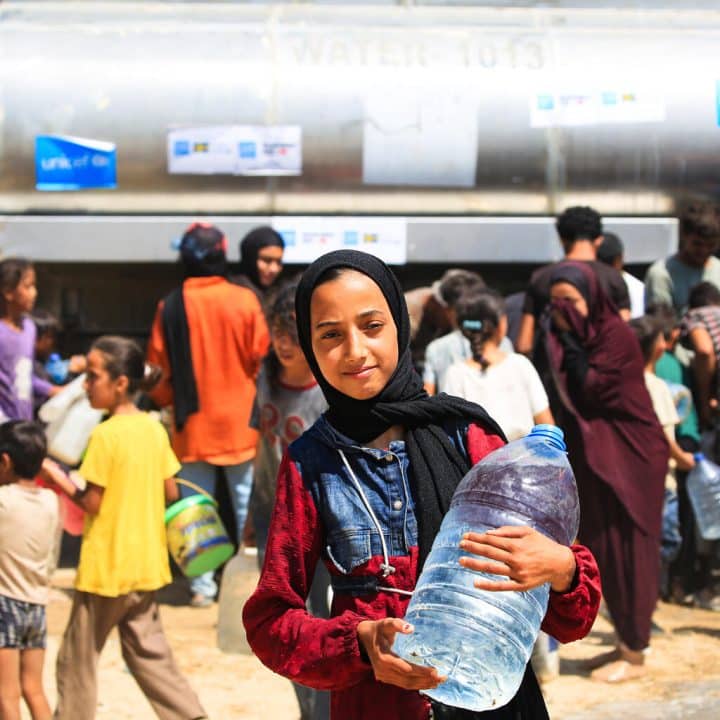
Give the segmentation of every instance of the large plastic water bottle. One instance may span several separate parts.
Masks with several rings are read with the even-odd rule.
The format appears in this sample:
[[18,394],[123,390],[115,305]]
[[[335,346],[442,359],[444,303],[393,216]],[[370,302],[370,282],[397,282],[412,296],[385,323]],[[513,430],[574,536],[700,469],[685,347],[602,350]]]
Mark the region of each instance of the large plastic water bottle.
[[54,383],[57,384],[62,384],[67,378],[69,370],[69,361],[63,361],[58,353],[52,353],[46,362],[45,369]]
[[687,490],[693,508],[699,532],[704,540],[715,540],[720,539],[720,467],[706,458],[702,453],[697,453],[695,457],[696,465],[687,476]]
[[434,667],[449,679],[434,689],[423,692],[443,704],[478,711],[494,709],[509,703],[518,690],[547,606],[549,591],[548,584],[526,592],[490,592],[476,589],[473,582],[480,578],[508,579],[469,570],[459,564],[460,557],[467,554],[458,545],[467,531],[482,532],[505,525],[524,525],[532,527],[562,544],[569,545],[575,538],[579,522],[579,505],[574,477],[567,459],[562,431],[554,426],[539,425],[526,437],[512,442],[487,456],[472,468],[458,486],[418,582],[406,614],[406,620],[414,626],[414,633],[407,635],[396,634],[393,651],[411,663]]
[[219,597],[218,621],[217,630],[217,644],[220,650],[227,653],[253,654],[247,641],[242,619],[242,611],[246,601],[256,588],[259,576],[256,549],[242,546],[234,557],[230,559],[224,568]]

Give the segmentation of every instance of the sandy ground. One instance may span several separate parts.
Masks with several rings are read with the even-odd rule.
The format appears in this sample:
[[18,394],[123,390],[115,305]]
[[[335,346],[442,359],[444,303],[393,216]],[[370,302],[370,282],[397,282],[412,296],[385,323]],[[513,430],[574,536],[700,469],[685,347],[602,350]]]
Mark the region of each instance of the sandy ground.
[[[648,661],[649,673],[645,679],[619,686],[600,685],[590,681],[582,667],[582,660],[611,647],[612,633],[609,623],[600,617],[591,635],[586,640],[561,648],[561,676],[544,687],[553,720],[610,720],[626,714],[630,717],[709,720],[720,715],[720,614],[660,603],[654,620],[666,631],[655,637]],[[194,609],[182,604],[186,599],[184,586],[179,583],[163,592],[161,612],[166,632],[180,666],[191,682],[211,718],[215,720],[257,720],[296,719],[299,715],[290,683],[266,670],[252,655],[225,655],[216,648],[217,604],[207,609]],[[100,690],[97,717],[115,720],[145,720],[155,716],[123,664],[117,636],[112,635],[101,658],[99,673]],[[56,573],[52,599],[48,611],[49,638],[45,683],[50,699],[54,701],[54,659],[70,608],[73,571],[61,570]],[[687,711],[688,702],[700,713]],[[681,709],[672,715],[673,702]]]

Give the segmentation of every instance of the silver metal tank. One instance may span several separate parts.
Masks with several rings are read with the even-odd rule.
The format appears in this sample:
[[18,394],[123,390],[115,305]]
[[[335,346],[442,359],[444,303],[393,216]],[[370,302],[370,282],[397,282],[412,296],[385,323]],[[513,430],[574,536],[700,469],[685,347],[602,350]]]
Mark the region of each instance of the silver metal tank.
[[[626,9],[558,7],[605,4],[578,2],[522,3],[528,7],[162,3],[7,2],[0,4],[0,213],[282,214],[551,215],[568,204],[589,203],[605,214],[644,216],[672,215],[678,198],[689,191],[718,196],[720,155],[718,105],[720,10],[698,8],[718,3],[693,3],[693,9],[667,9],[671,2],[626,3]],[[177,126],[230,125],[301,125],[304,163],[300,177],[268,177],[172,175],[167,172],[166,133]],[[118,186],[116,190],[48,193],[35,191],[34,137],[47,132],[117,142]],[[647,111],[579,125],[588,118],[568,116],[556,122],[538,119],[542,102],[582,102],[582,94],[602,91],[643,98]]]

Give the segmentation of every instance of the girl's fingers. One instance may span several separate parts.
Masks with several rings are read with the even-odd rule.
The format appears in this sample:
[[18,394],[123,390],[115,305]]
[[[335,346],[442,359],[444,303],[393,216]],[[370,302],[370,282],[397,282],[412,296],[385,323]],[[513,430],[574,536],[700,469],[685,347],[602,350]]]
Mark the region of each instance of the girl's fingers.
[[376,674],[379,680],[401,686],[407,689],[417,690],[434,688],[446,679],[440,676],[435,668],[412,664],[393,654],[382,657],[382,666]]
[[521,591],[529,589],[530,587],[512,580],[504,581],[478,580],[474,582],[474,586],[479,589],[493,592],[510,591]]
[[460,559],[460,564],[468,569],[479,572],[502,576],[510,576],[511,570],[506,564],[480,560],[465,557]]
[[498,547],[484,543],[480,543],[463,540],[460,544],[461,549],[470,552],[474,555],[481,556],[488,559],[506,563],[510,560],[512,556],[510,552]]
[[464,534],[464,538],[472,540],[484,539],[489,536],[494,537],[521,538],[533,532],[532,528],[525,526],[502,526],[495,529],[490,529],[483,533],[476,533],[471,531]]

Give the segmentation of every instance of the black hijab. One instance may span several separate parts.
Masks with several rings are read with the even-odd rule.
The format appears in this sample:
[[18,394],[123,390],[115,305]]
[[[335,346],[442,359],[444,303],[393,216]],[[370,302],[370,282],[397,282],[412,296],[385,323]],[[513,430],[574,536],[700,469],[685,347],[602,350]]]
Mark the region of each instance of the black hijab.
[[[426,559],[457,485],[469,469],[469,461],[455,449],[444,426],[457,422],[468,421],[483,425],[489,432],[504,438],[502,430],[482,407],[459,398],[443,394],[431,397],[424,390],[421,379],[414,369],[409,348],[410,324],[403,293],[395,276],[381,260],[369,254],[352,250],[339,250],[324,255],[309,266],[301,278],[296,296],[296,314],[299,342],[329,406],[326,418],[341,433],[360,443],[365,443],[377,437],[394,425],[401,425],[405,428],[412,490],[419,510],[417,514],[420,568]],[[375,397],[365,400],[356,400],[335,389],[322,375],[313,352],[310,304],[313,290],[325,281],[333,270],[351,269],[366,275],[376,283],[385,297],[397,328],[399,357],[397,367],[383,390]]]
[[[423,565],[457,486],[470,467],[469,461],[457,451],[448,436],[445,426],[457,422],[469,421],[482,425],[489,432],[506,439],[500,427],[479,405],[448,395],[428,396],[412,363],[409,344],[410,323],[403,293],[395,276],[382,261],[368,254],[351,250],[341,250],[326,254],[310,265],[301,278],[296,296],[296,318],[300,345],[328,403],[327,419],[337,430],[359,443],[368,442],[394,425],[402,425],[406,431],[406,444],[409,460],[409,477],[417,511],[419,558],[419,569]],[[312,293],[317,286],[333,277],[333,270],[351,269],[366,275],[376,283],[386,299],[397,328],[399,357],[397,368],[382,391],[369,400],[356,400],[336,390],[322,375],[313,352],[310,307]],[[481,713],[445,706],[432,701],[434,716],[441,720],[547,720],[547,711],[535,676],[528,662],[522,683],[515,697],[503,708]]]
[[233,277],[234,282],[243,284],[253,290],[261,297],[267,290],[260,283],[257,262],[260,250],[266,247],[279,247],[284,250],[285,244],[281,235],[270,226],[262,226],[252,230],[244,237],[239,246],[240,255],[239,276]]

